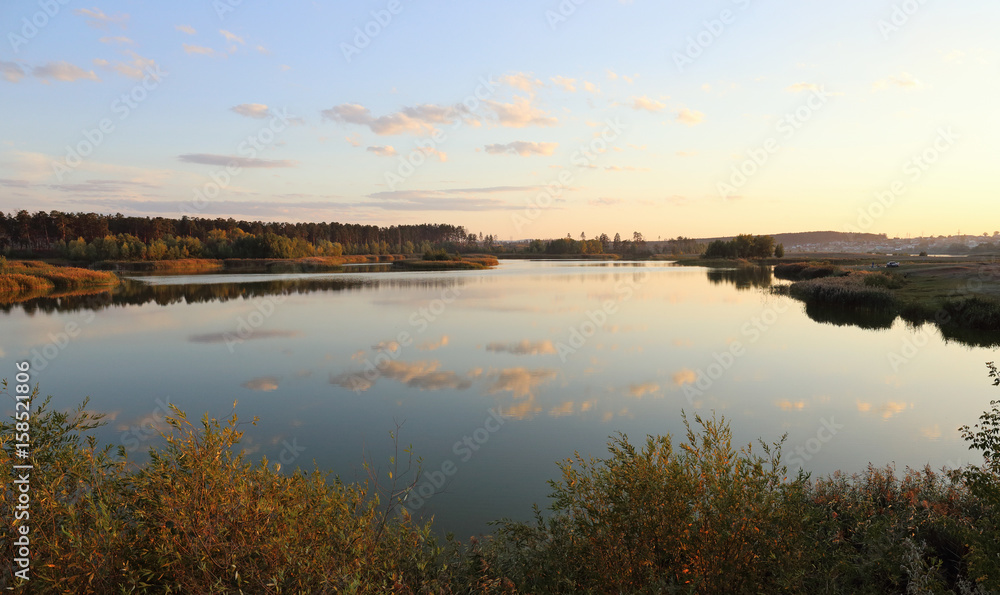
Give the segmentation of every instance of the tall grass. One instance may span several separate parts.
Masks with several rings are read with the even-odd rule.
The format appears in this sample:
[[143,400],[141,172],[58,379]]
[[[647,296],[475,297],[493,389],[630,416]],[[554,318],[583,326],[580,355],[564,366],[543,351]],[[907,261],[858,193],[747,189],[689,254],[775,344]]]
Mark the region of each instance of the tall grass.
[[893,293],[885,287],[873,286],[865,283],[863,275],[852,274],[844,276],[819,278],[793,283],[789,288],[789,294],[808,303],[877,309],[887,309],[895,307],[897,302]]
[[0,294],[13,294],[34,293],[55,290],[67,290],[116,285],[120,282],[115,275],[110,273],[70,267],[58,267],[37,261],[8,261],[0,270]]
[[[18,587],[39,593],[682,593],[988,593],[1000,590],[1000,401],[971,428],[962,428],[963,437],[984,454],[985,465],[947,473],[874,467],[854,476],[838,475],[814,481],[803,473],[790,477],[782,458],[782,441],[736,449],[726,420],[696,418],[679,444],[669,436],[649,436],[640,448],[620,434],[609,442],[607,459],[586,459],[578,455],[560,464],[560,478],[552,482],[552,513],[537,511],[534,523],[501,521],[495,534],[464,546],[450,539],[441,543],[397,506],[410,486],[385,485],[377,475],[350,485],[318,471],[283,474],[265,459],[254,464],[238,447],[243,427],[234,414],[228,421],[204,417],[195,425],[177,408],[170,414],[165,446],[151,449],[149,463],[137,467],[122,449],[100,448],[88,433],[103,423],[100,415],[88,413],[86,401],[72,413],[53,410],[46,398],[32,411],[31,582]],[[15,524],[0,524],[0,584],[11,585]],[[14,421],[0,423],[0,471],[11,477],[13,464]],[[12,520],[18,494],[9,482],[0,493],[0,515]]]
[[774,275],[780,279],[793,280],[806,280],[826,277],[843,274],[843,270],[836,266],[814,263],[794,263],[778,264],[774,266]]

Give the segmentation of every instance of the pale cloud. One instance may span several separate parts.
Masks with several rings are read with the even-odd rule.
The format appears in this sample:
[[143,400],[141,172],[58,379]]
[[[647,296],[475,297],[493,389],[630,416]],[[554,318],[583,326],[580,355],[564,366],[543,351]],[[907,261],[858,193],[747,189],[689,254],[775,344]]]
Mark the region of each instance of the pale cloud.
[[245,44],[244,40],[239,36],[233,33],[226,30],[220,29],[219,32],[226,40],[227,42],[231,43],[236,42],[240,44]]
[[258,119],[263,119],[268,117],[271,115],[268,105],[256,103],[244,103],[230,108],[231,111],[242,116]]
[[526,340],[516,343],[509,343],[493,342],[488,344],[485,349],[491,352],[504,352],[519,355],[534,355],[553,354],[557,353],[557,349],[551,340],[547,340],[538,342],[531,342]]
[[643,110],[655,113],[661,111],[666,108],[665,104],[659,101],[650,98],[645,95],[641,97],[633,97],[632,109],[637,110]]
[[[372,201],[357,204],[361,207],[372,207],[394,211],[471,211],[516,210],[524,207],[497,199],[483,197],[482,194],[498,192],[522,192],[518,190],[503,190],[504,186],[495,188],[439,190],[388,191],[375,193],[368,196]],[[538,187],[508,187],[536,190]]]
[[533,94],[536,88],[544,86],[543,82],[534,78],[530,75],[523,73],[514,73],[501,77],[500,81],[514,88]]
[[562,417],[572,415],[574,411],[575,407],[575,403],[572,401],[567,401],[553,408],[549,411],[549,415],[555,417]]
[[857,409],[861,412],[866,412],[877,411],[883,419],[889,419],[894,416],[903,412],[912,407],[912,404],[890,401],[877,406],[867,402],[857,401]]
[[136,80],[142,80],[152,72],[158,71],[155,60],[144,57],[131,50],[126,50],[125,53],[131,58],[131,62],[117,62],[113,65],[107,61],[95,59],[95,64],[102,67],[111,69],[124,77]]
[[79,67],[64,61],[59,62],[49,62],[42,66],[37,66],[33,68],[32,73],[36,77],[44,79],[50,79],[63,82],[71,82],[79,80],[86,80],[101,81],[94,71],[86,71]]
[[497,144],[487,145],[485,148],[486,153],[495,155],[514,154],[521,156],[541,155],[546,156],[552,155],[558,147],[558,143],[532,142],[517,141],[505,144]]
[[642,167],[630,166],[626,166],[610,165],[603,168],[607,171],[613,171],[617,172],[628,171],[650,171],[650,168]]
[[935,424],[932,426],[920,428],[921,435],[930,440],[937,440],[941,438],[942,434],[941,429],[939,424]]
[[[238,339],[243,340],[264,340],[278,338],[290,338],[302,335],[299,331],[276,330],[269,330],[257,329],[253,333]],[[213,333],[190,336],[188,340],[195,343],[224,343],[234,340],[235,334],[227,332],[225,333]]]
[[584,81],[583,86],[584,90],[593,94],[597,94],[600,93],[600,89],[594,84],[588,81]]
[[542,408],[537,404],[534,395],[512,405],[504,406],[500,408],[502,414],[505,418],[518,420],[529,419],[537,413],[541,412]]
[[640,399],[646,395],[652,395],[656,393],[660,390],[659,384],[649,382],[651,383],[647,383],[636,385],[632,385],[628,388],[630,396]]
[[550,79],[552,83],[559,87],[560,87],[567,91],[572,93],[577,91],[576,83],[576,79],[568,78],[561,76],[555,76]]
[[271,377],[259,377],[261,378],[256,378],[242,384],[243,387],[255,391],[269,392],[277,390],[279,388],[278,384],[280,380],[279,378]]
[[520,128],[531,126],[546,127],[557,126],[558,120],[532,104],[531,99],[524,97],[515,97],[512,103],[502,103],[494,101],[485,101],[486,105],[492,110],[498,124],[503,127]]
[[177,25],[174,29],[180,31],[189,35],[196,35],[196,30],[192,26],[188,25]]
[[685,107],[680,109],[677,113],[676,120],[678,122],[686,125],[693,126],[702,123],[704,119],[704,113],[690,109]]
[[360,136],[356,133],[349,136],[346,136],[345,139],[348,143],[354,147],[358,147],[362,144],[362,140]]
[[558,372],[548,369],[528,369],[519,367],[499,370],[491,370],[487,376],[493,381],[486,389],[491,394],[503,392],[510,392],[514,398],[533,398],[538,387],[556,378]]
[[190,55],[215,55],[215,50],[207,47],[184,43],[182,46],[185,52]]
[[101,10],[96,8],[90,9],[80,8],[82,9],[76,9],[72,12],[76,15],[85,17],[89,26],[99,29],[107,29],[109,25],[114,24],[124,29],[129,19],[129,15],[125,14],[107,15]]
[[105,36],[100,38],[99,37],[99,42],[107,44],[116,43],[126,44],[129,45],[134,44],[133,40],[127,37],[121,36]]
[[464,106],[452,107],[428,104],[405,108],[396,113],[383,116],[375,117],[368,108],[358,104],[341,104],[321,112],[323,117],[337,122],[365,126],[377,135],[386,136],[405,134],[428,135],[434,132],[437,125],[450,125],[456,123],[468,112]]
[[821,88],[821,86],[813,83],[809,83],[799,82],[801,83],[796,83],[789,86],[785,90],[790,92],[797,93],[807,91],[819,91]]
[[391,157],[397,155],[397,152],[393,146],[390,145],[386,146],[368,146],[365,151],[373,153],[378,156],[383,157]]
[[290,160],[270,160],[255,158],[249,158],[210,154],[186,154],[178,156],[178,159],[184,162],[217,166],[234,166],[248,168],[262,168],[266,169],[275,168],[287,168],[297,166],[297,162]]
[[593,206],[613,206],[618,205],[624,203],[623,199],[611,198],[600,198],[596,199],[592,199],[588,201],[588,205]]
[[619,78],[619,75],[613,71],[609,69],[606,72],[609,80],[615,80]]
[[428,156],[437,158],[441,162],[447,162],[448,158],[447,153],[441,151],[433,147],[420,147],[419,150],[423,153]]
[[269,55],[270,51],[265,47],[261,45],[259,45],[255,47],[257,51],[262,54]]
[[909,90],[914,90],[922,88],[923,84],[909,73],[904,72],[898,75],[894,75],[887,78],[875,82],[873,87],[876,91],[889,89],[890,87],[894,87]]
[[386,351],[391,353],[395,353],[401,349],[401,344],[396,341],[382,341],[374,345],[370,348],[375,351]]
[[362,392],[370,389],[378,379],[383,378],[396,381],[407,386],[421,390],[441,390],[448,389],[463,390],[471,387],[471,380],[451,372],[439,371],[440,362],[411,362],[389,361],[380,365],[377,370],[378,374],[373,378],[367,378],[362,372],[350,372],[330,377],[330,383],[345,388]]
[[780,409],[784,411],[799,411],[803,410],[806,406],[804,401],[797,401],[793,402],[788,400],[781,400],[776,402],[776,406]]
[[9,82],[16,83],[21,81],[26,74],[24,70],[17,63],[11,62],[0,61],[0,76]]
[[418,345],[418,349],[422,351],[433,351],[441,348],[448,345],[449,341],[449,337],[446,334],[436,341],[429,341]]
[[888,419],[896,415],[905,411],[910,406],[906,403],[896,402],[888,402],[880,406],[879,411],[883,419]]
[[671,379],[676,386],[683,386],[687,384],[694,384],[697,380],[697,374],[692,370],[685,368],[674,374]]

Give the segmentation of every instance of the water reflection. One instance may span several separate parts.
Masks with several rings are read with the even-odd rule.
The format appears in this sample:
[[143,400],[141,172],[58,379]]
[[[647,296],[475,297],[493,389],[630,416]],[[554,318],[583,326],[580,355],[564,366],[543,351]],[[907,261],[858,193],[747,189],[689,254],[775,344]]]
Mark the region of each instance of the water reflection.
[[813,304],[806,304],[806,312],[810,319],[817,322],[839,326],[854,326],[868,330],[883,330],[892,328],[897,317],[894,312],[882,309],[828,306]]
[[[351,481],[360,472],[360,460],[386,461],[394,452],[388,433],[405,421],[404,442],[434,470],[448,459],[462,464],[447,492],[434,496],[420,512],[436,516],[438,530],[467,535],[489,529],[486,522],[501,517],[526,518],[532,503],[546,504],[547,482],[557,472],[554,463],[578,451],[584,456],[603,456],[608,436],[620,430],[636,440],[645,435],[684,432],[679,412],[725,415],[732,423],[737,443],[789,434],[789,448],[807,445],[826,419],[845,428],[808,461],[807,471],[860,470],[869,462],[938,465],[967,452],[955,428],[975,420],[993,387],[982,387],[982,364],[994,355],[955,347],[933,332],[912,355],[913,330],[898,324],[883,332],[842,329],[819,321],[861,326],[849,316],[801,308],[788,297],[744,290],[768,285],[768,274],[760,270],[709,271],[660,263],[504,263],[497,270],[462,273],[396,273],[295,276],[213,275],[151,278],[148,283],[132,282],[93,301],[83,296],[58,296],[12,307],[4,317],[0,358],[32,358],[35,351],[56,353],[44,367],[33,368],[44,392],[55,395],[59,408],[70,408],[90,393],[94,407],[113,413],[115,421],[98,435],[101,442],[123,445],[135,454],[155,443],[170,402],[193,415],[227,416],[238,398],[240,417],[259,416],[263,423],[246,430],[243,446],[276,462],[289,453],[287,468],[317,466]],[[457,458],[452,445],[476,431],[494,410],[509,419],[468,461]],[[241,321],[262,309],[250,299],[289,294],[253,332],[240,335]],[[51,343],[73,323],[81,331],[57,351]],[[617,300],[613,313],[594,317],[608,299]],[[631,279],[636,286],[628,298],[615,288]],[[906,353],[906,363],[886,359],[888,353]],[[241,339],[231,350],[225,330]],[[743,343],[738,356],[730,357],[734,342]],[[865,328],[885,328],[886,320],[878,320]],[[73,309],[102,309],[95,316]]]
[[110,291],[60,293],[0,305],[0,311],[7,313],[20,309],[29,314],[75,312],[83,310],[103,310],[108,308],[153,303],[163,306],[175,304],[217,302],[281,295],[305,294],[319,292],[335,292],[356,291],[377,286],[392,288],[445,288],[463,284],[464,280],[460,276],[453,279],[398,279],[388,275],[370,278],[351,277],[333,278],[307,278],[263,279],[256,277],[249,280],[229,281],[209,283],[184,283],[172,284],[160,282],[153,283],[132,279],[124,279],[120,286]]
[[741,291],[759,288],[768,288],[773,284],[773,278],[772,267],[766,266],[753,266],[751,267],[741,267],[733,269],[708,269],[707,274],[708,280],[714,284],[730,284],[735,285],[736,289]]

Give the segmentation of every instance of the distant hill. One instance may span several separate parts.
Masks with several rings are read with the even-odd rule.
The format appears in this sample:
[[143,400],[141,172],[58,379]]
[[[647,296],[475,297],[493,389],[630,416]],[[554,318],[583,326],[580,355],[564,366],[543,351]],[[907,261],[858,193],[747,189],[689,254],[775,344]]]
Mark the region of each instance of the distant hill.
[[[886,234],[859,233],[850,233],[831,231],[812,231],[810,232],[802,232],[770,234],[777,243],[788,245],[819,244],[834,242],[874,242],[887,240]],[[734,236],[703,238],[697,241],[707,243],[717,240],[731,240]]]

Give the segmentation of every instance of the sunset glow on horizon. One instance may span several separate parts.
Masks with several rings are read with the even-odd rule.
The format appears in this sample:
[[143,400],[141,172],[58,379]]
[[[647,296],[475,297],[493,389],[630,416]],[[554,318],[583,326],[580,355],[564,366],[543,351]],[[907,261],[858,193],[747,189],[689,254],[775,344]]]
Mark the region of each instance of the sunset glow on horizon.
[[647,239],[822,230],[885,233],[891,237],[990,233],[999,227],[993,178],[1000,142],[996,109],[1000,5],[982,0],[953,4],[922,0],[810,3],[722,0],[706,3],[629,0],[480,3],[384,0],[355,4],[223,0],[160,4],[108,0],[93,6],[51,1],[5,3],[0,9],[0,101],[5,113],[0,131],[0,210],[121,213],[126,215],[395,224],[430,222],[455,224],[505,240],[641,232]]

